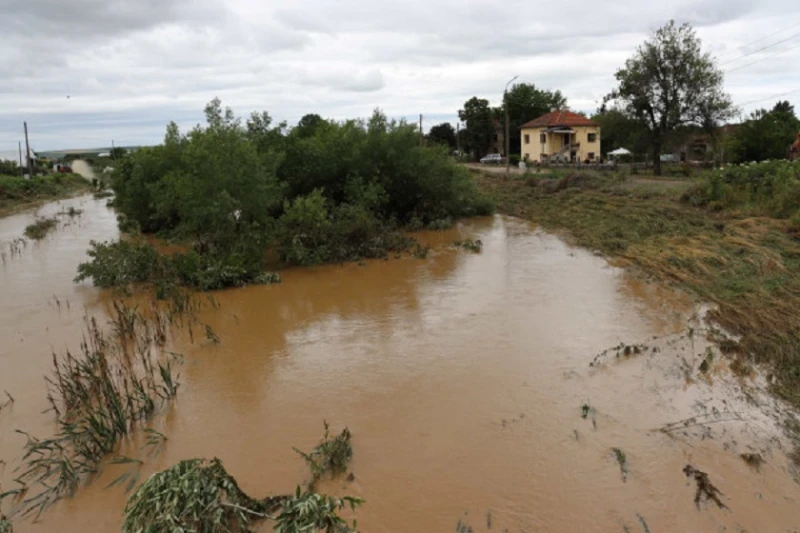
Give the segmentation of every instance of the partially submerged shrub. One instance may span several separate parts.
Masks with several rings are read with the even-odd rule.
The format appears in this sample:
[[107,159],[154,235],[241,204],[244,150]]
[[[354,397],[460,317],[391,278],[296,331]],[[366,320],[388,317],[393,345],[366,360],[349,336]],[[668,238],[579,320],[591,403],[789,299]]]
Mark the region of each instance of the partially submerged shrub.
[[337,533],[355,533],[357,525],[355,519],[351,525],[336,514],[348,506],[352,512],[364,502],[360,499],[348,496],[338,498],[311,492],[301,493],[298,486],[297,494],[283,502],[282,512],[275,518],[276,524],[274,531],[278,533],[297,533],[314,532]]
[[250,523],[257,521],[278,510],[287,497],[279,496],[256,500],[243,492],[235,480],[224,468],[217,458],[210,461],[199,459],[185,460],[168,469],[153,475],[132,494],[125,506],[123,528],[123,533],[155,533],[185,531],[200,533],[227,533],[248,532]]
[[420,147],[414,126],[389,120],[377,110],[369,120],[353,120],[340,123],[318,119],[310,129],[305,123],[290,131],[284,125],[273,126],[268,113],[254,114],[244,123],[216,99],[205,108],[207,124],[182,135],[174,123],[168,126],[163,145],[139,150],[121,159],[112,177],[120,230],[158,234],[180,240],[212,241],[218,247],[195,250],[199,257],[187,257],[177,267],[180,283],[207,290],[258,281],[266,252],[274,248],[285,263],[303,265],[383,257],[409,248],[413,242],[399,230],[407,222],[412,229],[427,227],[441,229],[452,226],[452,218],[492,213],[492,203],[481,197],[469,172],[455,163],[443,148]]
[[320,479],[328,473],[334,476],[345,472],[353,453],[351,442],[351,433],[347,427],[337,436],[331,439],[328,422],[324,422],[325,431],[322,442],[309,453],[305,453],[295,448],[296,452],[303,457],[310,469],[312,478],[308,488],[312,489]]
[[[123,527],[123,533],[154,533],[188,531],[199,533],[245,533],[251,531],[250,527],[266,519],[275,520],[274,532],[282,533],[344,533],[355,532],[356,522],[350,524],[336,514],[347,506],[354,510],[363,503],[362,499],[347,496],[340,498],[310,492],[303,492],[298,485],[295,495],[280,495],[257,499],[245,494],[217,458],[211,460],[195,459],[183,461],[168,469],[153,475],[131,495],[126,506]],[[331,440],[326,422],[324,441],[309,454],[301,453],[308,463],[316,479],[326,471],[339,472],[345,470],[352,455],[350,433],[347,429]]]
[[29,225],[25,228],[24,235],[29,238],[35,240],[41,240],[52,230],[56,228],[58,221],[56,217],[46,217],[44,218],[38,218],[34,223]]
[[53,354],[54,376],[48,379],[48,399],[56,416],[58,431],[53,438],[39,439],[27,434],[22,472],[16,479],[29,492],[34,492],[20,503],[18,510],[25,515],[35,511],[39,514],[64,495],[72,496],[84,477],[97,472],[103,459],[114,451],[119,441],[129,435],[135,426],[151,418],[158,405],[174,397],[178,387],[172,364],[153,359],[153,347],[158,344],[157,328],[147,324],[142,325],[143,336],[138,336],[135,351],[119,358],[119,350],[125,350],[122,338],[110,338],[100,331],[95,319],[87,320],[85,340],[81,344],[81,352],[76,357],[69,352],[60,359]]
[[107,288],[116,287],[124,287],[132,283],[141,282],[158,278],[165,269],[162,259],[156,250],[151,244],[144,241],[122,241],[98,243],[92,240],[87,254],[92,260],[79,264],[78,269],[78,274],[74,281],[78,282],[91,278],[96,286]]
[[480,239],[475,240],[469,239],[461,240],[454,241],[453,245],[475,253],[481,253],[483,244]]
[[101,287],[126,289],[130,284],[151,282],[156,286],[158,297],[165,297],[178,286],[186,286],[206,291],[238,286],[254,283],[263,284],[280,282],[280,277],[276,273],[262,271],[262,246],[257,242],[253,243],[229,241],[224,248],[202,244],[207,249],[203,254],[194,250],[168,255],[159,253],[152,244],[145,241],[134,240],[98,243],[93,241],[87,253],[92,260],[79,264],[76,282],[91,278],[94,284]]

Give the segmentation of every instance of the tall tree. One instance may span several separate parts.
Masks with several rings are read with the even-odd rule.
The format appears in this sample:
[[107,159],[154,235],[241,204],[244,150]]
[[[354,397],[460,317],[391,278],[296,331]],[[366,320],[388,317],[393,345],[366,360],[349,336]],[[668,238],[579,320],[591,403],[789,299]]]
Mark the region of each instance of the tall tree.
[[723,91],[723,73],[716,65],[710,54],[701,50],[701,42],[689,24],[678,26],[671,20],[667,25],[657,30],[652,37],[641,45],[636,52],[615,75],[619,85],[607,98],[619,101],[627,113],[647,127],[652,150],[654,171],[657,175],[661,174],[660,160],[662,145],[666,136],[680,126],[695,125],[710,129],[720,122],[733,116],[734,109],[730,96]]
[[314,135],[318,127],[325,121],[319,114],[305,114],[299,121],[294,131],[298,135],[302,138],[310,137]]
[[598,113],[591,117],[593,121],[597,122],[601,128],[601,153],[605,154],[619,148],[626,148],[635,154],[642,154],[648,151],[649,145],[647,128],[634,118],[619,109],[613,108],[607,109],[603,107]]
[[[519,154],[521,147],[521,135],[520,128],[523,124],[549,112],[553,109],[561,109],[567,105],[567,100],[558,90],[554,91],[539,89],[532,83],[520,83],[512,86],[506,97],[509,112],[510,152]],[[505,109],[500,109],[503,114]]]
[[800,128],[800,122],[794,112],[794,108],[787,102],[778,102],[770,112],[764,109],[754,111],[747,120],[737,130],[735,136],[737,143],[739,161],[759,161],[767,159],[781,159],[786,157],[788,148],[795,138]]
[[488,100],[473,97],[464,103],[464,108],[458,111],[459,118],[466,123],[466,131],[465,135],[466,145],[466,150],[471,153],[473,157],[481,157],[487,153],[492,142],[495,133],[494,120],[494,111],[489,105]]
[[448,121],[440,124],[433,126],[428,133],[428,138],[432,143],[447,146],[448,148],[455,149],[457,144],[456,141],[456,133],[452,125]]

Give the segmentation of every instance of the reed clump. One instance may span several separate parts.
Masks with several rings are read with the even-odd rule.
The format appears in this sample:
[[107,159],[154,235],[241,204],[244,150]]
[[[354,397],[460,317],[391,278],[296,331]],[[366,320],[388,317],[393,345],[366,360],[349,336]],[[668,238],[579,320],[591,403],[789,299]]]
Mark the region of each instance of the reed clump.
[[[46,378],[48,392],[47,397],[56,419],[56,431],[53,437],[42,439],[21,431],[27,437],[22,462],[16,478],[21,487],[14,490],[15,507],[10,516],[35,514],[37,517],[53,503],[66,496],[72,496],[81,484],[99,472],[105,459],[116,450],[119,443],[150,420],[177,394],[179,386],[177,368],[180,358],[179,354],[161,353],[172,327],[198,326],[197,313],[200,306],[194,297],[185,294],[166,305],[154,304],[148,314],[121,300],[113,301],[110,311],[109,332],[104,331],[93,316],[84,319],[84,336],[77,353],[67,351],[62,357],[53,353],[53,374]],[[147,443],[159,444],[166,440],[150,433]]]
[[[166,531],[193,531],[199,533],[245,533],[251,531],[251,527],[265,520],[275,521],[274,531],[278,533],[322,532],[333,533],[356,532],[356,522],[349,523],[337,514],[347,506],[353,511],[364,502],[360,499],[348,496],[340,498],[303,490],[298,486],[294,494],[270,496],[261,499],[253,498],[242,491],[235,479],[224,467],[218,458],[210,460],[200,459],[185,460],[166,470],[153,475],[131,495],[125,509],[123,533],[152,533]],[[352,455],[349,430],[345,429],[338,437],[330,438],[327,425],[322,443],[309,454],[302,454],[311,468],[313,477],[324,471],[344,471]]]
[[310,490],[316,487],[317,482],[329,473],[333,476],[344,473],[353,454],[351,442],[351,434],[348,428],[344,428],[338,436],[331,437],[328,424],[325,420],[324,425],[325,430],[322,442],[310,452],[306,453],[296,448],[293,449],[306,461],[313,476],[309,484]]

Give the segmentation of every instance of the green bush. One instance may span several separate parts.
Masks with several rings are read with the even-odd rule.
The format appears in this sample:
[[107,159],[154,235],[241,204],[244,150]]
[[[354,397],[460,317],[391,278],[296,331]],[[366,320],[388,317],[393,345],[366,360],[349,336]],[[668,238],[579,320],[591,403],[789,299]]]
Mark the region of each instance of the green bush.
[[90,247],[87,253],[92,260],[78,265],[78,275],[75,279],[76,282],[91,278],[96,286],[108,288],[113,287],[124,287],[131,283],[142,282],[161,277],[165,269],[163,258],[152,245],[146,242],[134,241],[123,241],[99,243],[91,240]]
[[714,170],[706,174],[703,184],[691,189],[684,194],[683,200],[694,205],[712,205],[719,208],[732,208],[741,209],[752,214],[788,218],[794,215],[800,207],[800,161],[792,162],[781,160],[729,166]]
[[[169,124],[163,145],[138,150],[120,159],[111,180],[121,228],[194,242],[194,251],[166,262],[175,272],[175,282],[205,289],[258,281],[268,249],[276,248],[281,259],[288,264],[307,265],[385,256],[390,252],[409,248],[411,242],[400,230],[406,225],[418,228],[463,216],[492,213],[493,205],[480,196],[470,172],[455,163],[443,147],[421,147],[415,126],[390,120],[377,110],[370,119],[336,122],[319,119],[288,131],[284,124],[273,126],[268,113],[254,114],[244,123],[215,99],[205,108],[207,124],[182,135],[174,123]],[[110,278],[124,280],[129,277],[111,269]],[[84,277],[91,277],[89,266],[83,268]]]
[[78,175],[74,174],[54,174],[42,176],[36,176],[30,179],[19,176],[12,176],[0,175],[0,204],[6,204],[31,201],[59,196],[89,185],[87,181]]

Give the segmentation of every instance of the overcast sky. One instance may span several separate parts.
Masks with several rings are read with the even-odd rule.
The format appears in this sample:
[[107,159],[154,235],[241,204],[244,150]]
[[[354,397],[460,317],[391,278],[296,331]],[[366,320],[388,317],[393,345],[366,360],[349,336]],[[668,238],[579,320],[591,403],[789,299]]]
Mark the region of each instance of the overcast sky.
[[152,144],[161,141],[167,121],[174,120],[185,129],[201,121],[203,105],[216,95],[239,114],[265,109],[276,119],[295,123],[303,114],[314,112],[331,119],[365,117],[377,106],[393,117],[425,115],[426,127],[445,120],[454,122],[460,105],[474,94],[499,104],[506,81],[512,77],[566,94],[571,108],[592,113],[614,83],[613,73],[652,30],[672,19],[693,23],[708,50],[718,56],[726,74],[726,88],[744,112],[788,98],[800,111],[800,3],[796,0],[663,0],[658,2],[565,0],[559,2],[460,0],[170,0],[0,0],[0,135],[0,153],[16,150],[24,119],[30,124],[32,145],[37,149],[78,148],[98,146]]

